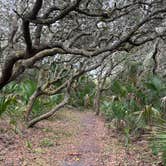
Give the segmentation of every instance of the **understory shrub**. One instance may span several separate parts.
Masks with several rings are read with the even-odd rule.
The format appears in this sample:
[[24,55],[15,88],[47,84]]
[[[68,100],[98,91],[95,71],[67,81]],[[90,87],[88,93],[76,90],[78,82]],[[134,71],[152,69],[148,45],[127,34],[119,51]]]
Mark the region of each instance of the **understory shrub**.
[[162,160],[164,165],[166,165],[166,122],[162,123],[161,125],[159,125],[153,129],[152,134],[150,138],[151,142],[151,147],[154,155],[161,155]]
[[[113,82],[111,88],[111,96],[117,99],[115,100],[111,99],[106,101],[102,101],[101,109],[106,118],[107,121],[110,121],[115,120],[120,124],[121,121],[123,121],[123,126],[125,123],[125,126],[129,132],[131,134],[135,134],[141,132],[147,128],[148,126],[152,126],[163,121],[162,118],[163,113],[160,106],[161,104],[160,98],[164,96],[166,92],[165,85],[158,77],[154,76],[149,78],[143,82],[139,85],[133,84],[130,82],[122,82],[118,80],[114,81]],[[120,126],[116,125],[117,128],[119,129]],[[124,127],[124,131],[126,130]]]
[[93,106],[93,102],[95,90],[95,84],[92,80],[88,75],[86,75],[81,77],[80,77],[77,82],[76,81],[73,85],[73,88],[71,92],[71,96],[70,99],[69,104],[75,107],[79,107],[77,108],[84,107],[91,107]]

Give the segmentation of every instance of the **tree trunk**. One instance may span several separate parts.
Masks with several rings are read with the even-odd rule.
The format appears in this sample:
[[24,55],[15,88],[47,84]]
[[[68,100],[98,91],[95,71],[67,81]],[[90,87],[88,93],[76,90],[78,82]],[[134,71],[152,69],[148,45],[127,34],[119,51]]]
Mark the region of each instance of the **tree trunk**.
[[101,91],[99,87],[97,89],[96,95],[94,99],[94,109],[96,113],[96,115],[99,115],[100,113],[100,105]]
[[25,111],[25,118],[27,122],[29,119],[30,114],[32,111],[33,106],[38,96],[39,97],[41,94],[42,96],[42,93],[40,89],[41,88],[37,88],[37,89],[32,95],[29,100],[28,104]]
[[35,118],[29,122],[28,123],[28,128],[31,127],[32,127],[37,123],[40,121],[45,120],[43,119],[48,119],[50,117],[55,114],[55,112],[59,111],[64,105],[68,103],[69,96],[65,96],[64,100],[54,108],[50,111],[40,116]]

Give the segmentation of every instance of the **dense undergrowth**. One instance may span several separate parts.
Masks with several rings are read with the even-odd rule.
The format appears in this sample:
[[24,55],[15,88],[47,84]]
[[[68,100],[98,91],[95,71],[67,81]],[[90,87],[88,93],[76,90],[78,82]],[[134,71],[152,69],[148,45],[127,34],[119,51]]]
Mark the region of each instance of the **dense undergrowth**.
[[165,109],[162,104],[161,99],[165,95],[166,91],[166,87],[164,83],[158,77],[154,76],[147,79],[143,81],[139,86],[131,83],[132,82],[113,81],[111,88],[112,97],[109,96],[102,101],[102,111],[107,121],[116,127],[117,130],[125,135],[125,142],[126,146],[129,144],[132,137],[140,138],[143,134],[149,137],[150,142],[150,146],[152,150],[155,155],[163,153],[162,154],[164,164],[166,164],[166,136],[165,129],[166,125],[165,116]]

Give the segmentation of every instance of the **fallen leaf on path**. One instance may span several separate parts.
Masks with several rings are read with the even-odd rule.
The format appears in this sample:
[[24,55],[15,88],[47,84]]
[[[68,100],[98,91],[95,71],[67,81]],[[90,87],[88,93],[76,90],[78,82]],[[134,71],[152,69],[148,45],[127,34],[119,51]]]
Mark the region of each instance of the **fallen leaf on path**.
[[79,153],[70,153],[67,155],[72,156],[81,156],[83,154]]

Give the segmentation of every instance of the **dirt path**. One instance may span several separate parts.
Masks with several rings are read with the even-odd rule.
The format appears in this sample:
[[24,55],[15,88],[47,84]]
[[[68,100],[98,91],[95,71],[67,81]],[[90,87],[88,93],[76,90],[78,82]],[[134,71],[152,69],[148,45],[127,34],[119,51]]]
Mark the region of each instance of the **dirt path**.
[[65,160],[63,164],[65,166],[100,166],[104,165],[104,164],[102,160],[102,156],[104,148],[103,149],[104,145],[103,139],[105,138],[105,129],[103,120],[102,120],[94,115],[93,113],[89,112],[85,114],[80,118],[81,122],[82,128],[80,132],[77,137],[77,142],[80,142],[76,145],[75,146],[75,155],[73,152],[73,155],[69,157],[65,158]]
[[26,129],[19,125],[14,126],[10,125],[6,121],[0,120],[0,166],[150,166],[156,160],[151,157],[149,159],[149,150],[147,147],[147,143],[144,141],[137,142],[137,144],[127,148],[127,149],[119,142],[117,134],[112,131],[108,131],[107,127],[105,127],[104,120],[100,117],[95,116],[93,112],[82,112],[70,110],[60,111],[54,118],[44,121],[40,123],[34,128],[30,129]]

